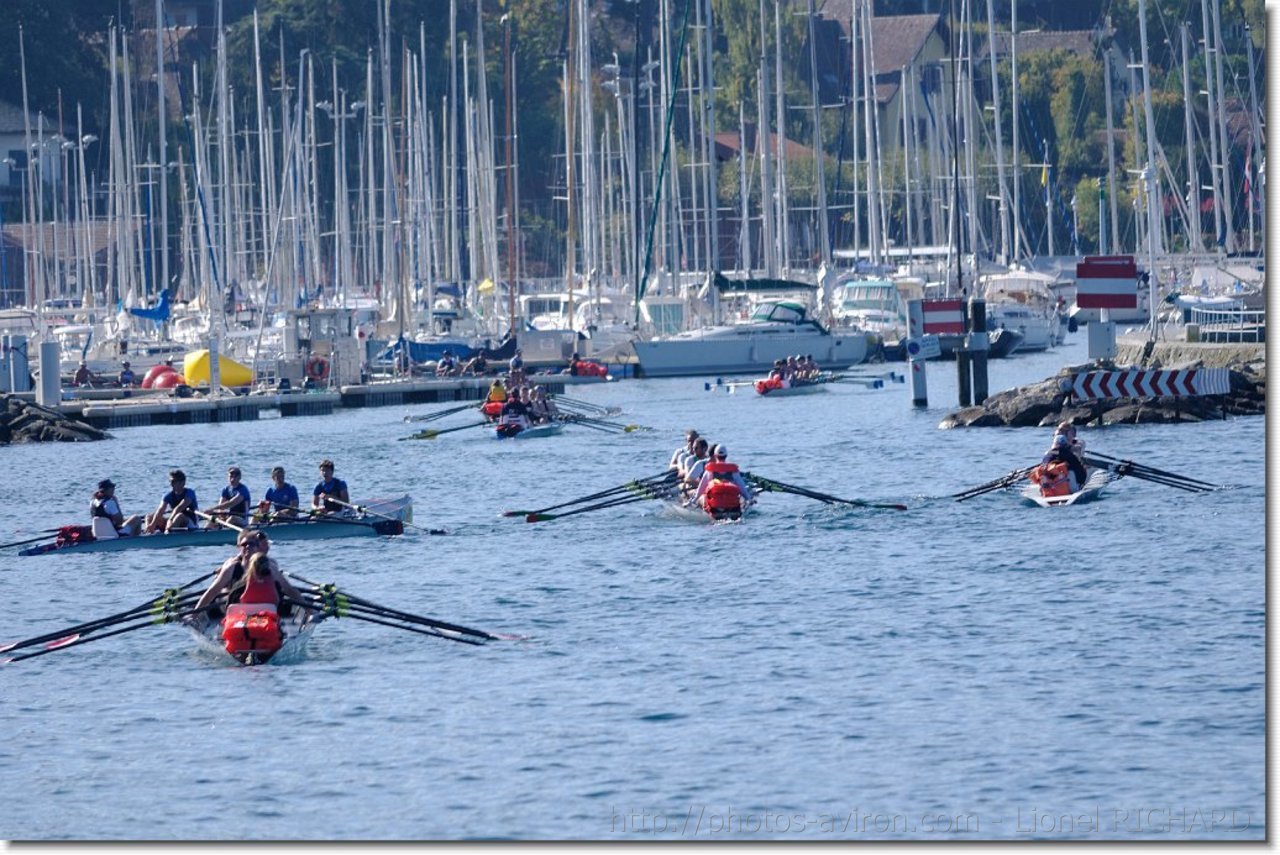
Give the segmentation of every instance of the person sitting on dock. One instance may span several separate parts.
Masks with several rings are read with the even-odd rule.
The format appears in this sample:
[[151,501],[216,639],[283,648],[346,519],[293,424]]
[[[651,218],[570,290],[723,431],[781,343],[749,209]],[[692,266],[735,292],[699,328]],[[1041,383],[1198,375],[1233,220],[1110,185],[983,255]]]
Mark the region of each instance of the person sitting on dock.
[[242,527],[246,524],[251,506],[250,490],[241,482],[242,474],[238,467],[231,467],[228,471],[228,486],[221,491],[220,501],[208,509],[207,513],[210,518],[206,526],[208,530],[223,527],[222,522],[235,527]]
[[163,497],[159,506],[148,518],[145,531],[152,533],[163,530],[166,534],[175,531],[198,529],[196,514],[198,504],[195,492],[186,485],[186,477],[184,471],[175,469],[169,472],[170,490]]
[[265,492],[263,501],[259,505],[259,515],[264,517],[291,518],[296,516],[299,505],[299,495],[295,486],[285,481],[285,471],[283,467],[277,466],[271,470],[272,485]]
[[77,387],[92,387],[96,378],[94,374],[88,367],[87,362],[81,360],[73,378],[73,385]]
[[458,366],[457,362],[452,354],[451,350],[446,349],[437,364],[436,371],[436,376],[442,377],[455,376],[458,372]]
[[319,464],[322,480],[313,490],[312,507],[330,513],[342,510],[345,505],[351,503],[346,482],[341,479],[334,477],[334,464],[330,459],[325,459]]
[[521,348],[517,348],[514,353],[509,362],[508,381],[508,386],[515,387],[525,384],[526,378]]
[[119,373],[118,378],[119,385],[123,388],[129,388],[137,385],[137,379],[135,373],[131,370],[131,365],[129,361],[122,362],[122,369]]
[[114,493],[115,485],[108,478],[100,481],[91,501],[91,525],[95,539],[109,539],[113,537],[138,535],[141,527],[141,519],[137,514],[125,518]]
[[752,494],[736,465],[727,461],[727,449],[722,445],[718,445],[713,453],[711,460],[705,464],[704,471],[690,503],[702,507],[718,519],[725,517],[736,519],[752,500]]
[[467,375],[482,376],[486,374],[488,370],[488,363],[482,352],[477,352],[475,356],[465,363],[462,368],[460,374]]

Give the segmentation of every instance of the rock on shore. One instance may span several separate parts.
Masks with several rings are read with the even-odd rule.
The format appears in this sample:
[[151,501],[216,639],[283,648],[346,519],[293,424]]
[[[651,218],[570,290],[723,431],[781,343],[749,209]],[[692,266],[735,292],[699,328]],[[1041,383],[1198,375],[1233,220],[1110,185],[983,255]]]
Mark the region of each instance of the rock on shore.
[[4,407],[0,409],[0,444],[31,442],[79,442],[99,440],[110,438],[109,434],[84,422],[64,416],[60,413],[12,395],[4,395]]
[[1230,365],[1230,392],[1226,395],[1171,398],[1112,399],[1075,403],[1066,390],[1075,374],[1093,369],[1116,370],[1112,365],[1086,365],[1065,367],[1058,375],[1035,384],[998,393],[989,397],[982,405],[964,408],[950,414],[940,423],[939,428],[1000,426],[1004,427],[1049,427],[1067,419],[1078,425],[1092,423],[1105,425],[1118,424],[1193,422],[1236,416],[1265,414],[1266,365],[1263,361]]

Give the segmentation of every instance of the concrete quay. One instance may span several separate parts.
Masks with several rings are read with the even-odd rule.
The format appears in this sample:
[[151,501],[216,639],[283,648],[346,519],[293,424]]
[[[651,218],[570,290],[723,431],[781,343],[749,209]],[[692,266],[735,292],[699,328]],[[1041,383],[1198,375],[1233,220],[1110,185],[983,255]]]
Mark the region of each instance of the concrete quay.
[[[278,411],[281,417],[329,415],[340,409],[476,401],[485,399],[493,377],[391,380],[344,386],[333,389],[209,396],[199,391],[185,398],[176,396],[170,391],[104,389],[82,390],[64,390],[65,399],[50,409],[98,428],[107,429],[167,424],[225,423],[258,420],[264,411]],[[550,394],[563,394],[567,386],[605,383],[602,378],[565,375],[531,375],[529,381],[546,386]],[[17,393],[14,397],[33,401],[36,393]]]

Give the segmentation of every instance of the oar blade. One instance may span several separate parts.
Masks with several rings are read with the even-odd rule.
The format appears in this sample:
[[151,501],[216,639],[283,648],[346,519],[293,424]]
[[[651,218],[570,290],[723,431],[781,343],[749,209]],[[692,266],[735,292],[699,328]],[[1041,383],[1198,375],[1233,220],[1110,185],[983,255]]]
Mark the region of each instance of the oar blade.
[[533,523],[553,520],[557,518],[558,515],[546,513],[530,513],[525,516],[525,521],[528,523]]

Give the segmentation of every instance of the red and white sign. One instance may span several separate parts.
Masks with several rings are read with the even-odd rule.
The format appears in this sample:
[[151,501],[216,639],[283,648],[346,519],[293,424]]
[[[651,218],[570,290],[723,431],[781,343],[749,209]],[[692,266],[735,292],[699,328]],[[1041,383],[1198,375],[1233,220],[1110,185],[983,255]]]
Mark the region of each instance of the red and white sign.
[[964,301],[960,299],[942,299],[940,300],[923,300],[924,325],[923,334],[965,334],[965,316]]
[[1139,398],[1172,397],[1225,394],[1230,391],[1229,370],[1224,368],[1177,370],[1135,370],[1108,372],[1102,371],[1076,374],[1072,387],[1073,396],[1078,400],[1093,400],[1111,398]]
[[1133,256],[1097,256],[1085,258],[1076,265],[1077,289],[1076,304],[1081,309],[1136,309],[1138,304],[1137,291],[1137,268]]

